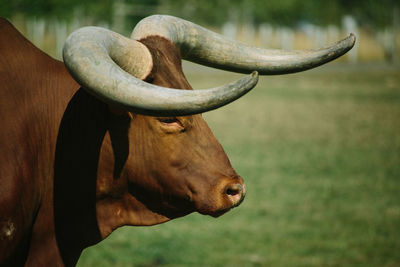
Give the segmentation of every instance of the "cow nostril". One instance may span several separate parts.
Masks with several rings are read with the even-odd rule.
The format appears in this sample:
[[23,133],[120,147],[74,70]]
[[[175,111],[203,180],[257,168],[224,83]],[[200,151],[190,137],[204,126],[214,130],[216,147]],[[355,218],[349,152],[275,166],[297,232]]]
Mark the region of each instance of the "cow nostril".
[[230,196],[234,196],[242,194],[243,190],[243,189],[242,185],[238,184],[232,184],[234,185],[230,185],[226,190],[226,194]]

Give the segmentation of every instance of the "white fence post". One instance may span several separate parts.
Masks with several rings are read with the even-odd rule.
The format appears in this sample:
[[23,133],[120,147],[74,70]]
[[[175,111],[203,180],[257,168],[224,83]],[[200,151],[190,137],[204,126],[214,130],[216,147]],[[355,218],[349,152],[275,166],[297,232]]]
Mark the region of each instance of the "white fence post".
[[327,33],[326,29],[318,26],[317,25],[314,29],[314,39],[315,47],[317,48],[324,47],[327,43]]
[[281,48],[284,50],[293,50],[294,44],[294,31],[287,27],[283,27],[279,29],[280,34]]
[[330,25],[327,27],[328,41],[330,43],[331,43],[335,41],[339,40],[340,36],[340,31],[338,27],[334,25]]
[[122,0],[116,0],[114,3],[113,9],[112,28],[117,32],[123,34],[125,30],[125,20],[128,9],[127,11],[127,7],[128,8]]
[[[359,32],[357,23],[353,17],[348,15],[346,17],[345,15],[342,19],[343,28],[347,35],[349,33],[353,33],[357,36],[359,36]],[[357,63],[358,59],[358,46],[359,42],[356,42],[353,48],[353,49],[348,52],[348,56],[349,62],[353,63]]]
[[267,47],[271,47],[272,45],[273,33],[273,29],[271,25],[267,23],[263,23],[259,25],[259,30],[258,28],[259,34],[259,38],[261,46]]
[[41,47],[42,47],[44,43],[46,23],[45,23],[44,19],[35,17],[35,18],[27,20],[27,34],[31,40],[36,46]]
[[64,21],[56,21],[54,25],[56,41],[56,55],[58,58],[62,58],[62,49],[68,34],[67,29],[67,23]]
[[254,45],[255,41],[255,29],[254,25],[250,22],[248,22],[244,24],[242,28],[242,32],[243,42],[249,45]]
[[236,40],[237,36],[237,25],[235,23],[228,21],[222,27],[222,34],[227,37],[233,40]]

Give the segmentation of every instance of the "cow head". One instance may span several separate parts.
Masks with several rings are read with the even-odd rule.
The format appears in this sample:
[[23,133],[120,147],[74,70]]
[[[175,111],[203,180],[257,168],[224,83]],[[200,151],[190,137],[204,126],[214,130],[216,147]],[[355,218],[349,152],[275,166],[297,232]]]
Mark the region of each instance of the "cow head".
[[[99,159],[104,169],[99,173],[109,173],[108,178],[99,178],[98,187],[99,200],[104,199],[104,209],[98,210],[98,216],[116,226],[127,224],[140,225],[149,225],[158,223],[196,211],[213,216],[219,216],[242,202],[246,191],[242,178],[233,170],[225,153],[199,113],[214,109],[233,101],[246,93],[256,85],[259,74],[279,74],[297,72],[318,66],[334,59],[347,52],[353,46],[355,39],[353,35],[329,47],[317,50],[293,52],[255,48],[242,45],[187,21],[168,16],[152,16],[140,22],[134,30],[130,40],[106,29],[92,27],[82,28],[69,37],[64,48],[64,61],[72,76],[90,93],[108,104],[116,122],[109,132],[110,145],[113,151],[102,151],[102,154],[114,154],[114,159],[109,168],[106,160]],[[212,89],[192,90],[181,69],[181,58],[222,69],[251,74],[233,83]],[[110,201],[107,197],[113,195],[119,201],[111,205],[115,216],[103,213]]]
[[[132,161],[130,180],[134,196],[139,197],[140,191],[145,192],[152,191],[154,209],[170,218],[180,216],[195,211],[210,215],[217,216],[240,204],[245,195],[245,187],[242,180],[232,168],[226,155],[201,115],[180,116],[156,117],[134,115],[132,119]],[[155,66],[147,78],[154,84],[160,86],[192,90],[182,71],[180,51],[175,45],[168,40],[157,36],[153,36],[140,40],[150,51]],[[148,201],[147,197],[143,194],[142,201]]]
[[[111,164],[108,171],[101,170],[101,174],[114,172],[106,177],[100,178],[98,193],[105,196],[109,195],[110,186],[106,183],[114,184],[117,179],[125,182],[120,187],[125,195],[125,200],[129,207],[124,212],[130,214],[130,218],[119,224],[151,225],[184,215],[194,211],[214,216],[218,216],[241,203],[245,195],[245,186],[241,177],[235,172],[221,146],[216,139],[200,114],[184,116],[145,116],[125,111],[120,109],[110,108],[116,124],[110,127],[110,140],[114,145],[113,150],[118,150],[118,142],[125,137],[126,143],[120,145],[122,151],[125,146],[129,146],[129,153],[121,166],[120,173],[115,173],[115,163]],[[154,85],[192,90],[183,73],[181,66],[180,50],[167,39],[156,36],[140,40],[150,51],[155,66],[146,79]],[[108,178],[114,176],[113,180]]]

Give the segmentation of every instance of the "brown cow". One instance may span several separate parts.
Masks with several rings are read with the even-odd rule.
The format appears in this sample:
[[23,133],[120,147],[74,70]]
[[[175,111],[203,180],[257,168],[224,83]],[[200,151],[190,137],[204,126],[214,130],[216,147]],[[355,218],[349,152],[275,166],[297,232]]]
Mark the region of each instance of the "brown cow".
[[5,266],[74,266],[83,249],[99,242],[117,228],[124,225],[155,225],[196,211],[216,217],[241,203],[246,191],[241,177],[233,170],[225,153],[199,113],[227,104],[253,88],[257,81],[256,73],[225,86],[201,91],[168,89],[172,88],[191,89],[182,71],[181,56],[199,63],[233,71],[250,73],[254,69],[263,74],[273,74],[295,72],[318,66],[343,54],[354,45],[354,35],[323,50],[288,52],[250,48],[227,40],[192,23],[168,16],[152,16],[142,21],[135,29],[130,40],[102,28],[90,27],[79,30],[70,36],[64,48],[64,64],[51,58],[31,44],[6,20],[0,19],[0,110],[1,120],[0,143],[0,263]]

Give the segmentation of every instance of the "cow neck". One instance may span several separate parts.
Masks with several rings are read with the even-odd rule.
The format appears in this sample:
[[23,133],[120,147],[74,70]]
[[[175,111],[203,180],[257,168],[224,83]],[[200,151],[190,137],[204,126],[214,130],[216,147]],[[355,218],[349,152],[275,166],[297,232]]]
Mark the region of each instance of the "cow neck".
[[97,172],[99,155],[106,130],[106,119],[109,112],[106,104],[98,100],[80,88],[69,103],[61,122],[57,139],[54,168],[54,211],[55,233],[57,242],[61,256],[66,266],[73,266],[77,261],[83,249],[100,241],[101,237],[96,219],[96,192]]

